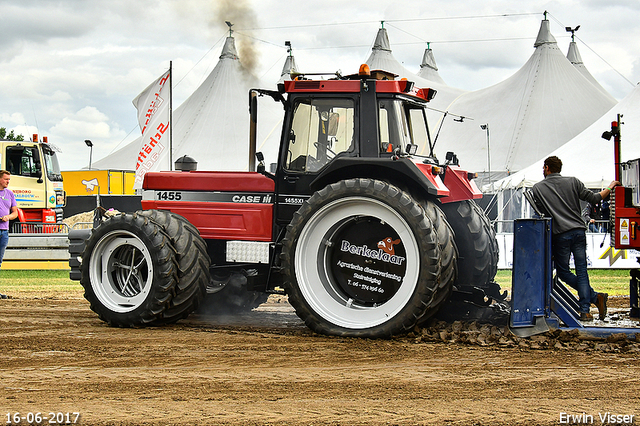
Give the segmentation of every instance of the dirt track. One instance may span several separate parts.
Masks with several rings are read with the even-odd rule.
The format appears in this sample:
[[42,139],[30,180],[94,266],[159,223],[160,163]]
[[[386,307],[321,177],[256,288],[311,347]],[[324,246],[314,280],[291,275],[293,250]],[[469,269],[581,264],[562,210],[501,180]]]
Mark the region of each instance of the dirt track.
[[428,342],[416,335],[389,340],[363,340],[319,336],[306,329],[287,306],[270,306],[239,318],[193,316],[177,325],[150,329],[116,329],[105,326],[89,309],[84,299],[19,299],[0,300],[1,349],[0,422],[7,423],[7,413],[80,412],[79,424],[90,425],[313,424],[543,425],[562,425],[562,413],[593,415],[593,424],[600,424],[599,413],[634,415],[635,424],[640,424],[639,352],[635,343],[628,347],[613,346],[606,350],[544,349]]

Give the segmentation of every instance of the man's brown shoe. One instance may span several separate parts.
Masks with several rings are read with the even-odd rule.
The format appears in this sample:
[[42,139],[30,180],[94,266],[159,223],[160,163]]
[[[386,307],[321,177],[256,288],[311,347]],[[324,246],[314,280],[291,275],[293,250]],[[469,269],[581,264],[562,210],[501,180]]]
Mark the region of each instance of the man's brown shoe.
[[607,306],[608,294],[606,293],[598,293],[597,296],[595,304],[599,312],[599,318],[600,320],[604,320],[606,316],[607,312]]
[[590,322],[594,320],[593,316],[589,313],[580,312],[580,321],[583,322]]

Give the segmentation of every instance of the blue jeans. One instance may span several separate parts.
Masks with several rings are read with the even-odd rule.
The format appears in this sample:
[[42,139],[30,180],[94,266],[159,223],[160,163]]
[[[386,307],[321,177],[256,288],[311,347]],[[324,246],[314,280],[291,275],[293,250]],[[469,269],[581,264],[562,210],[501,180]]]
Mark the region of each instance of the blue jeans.
[[2,262],[8,242],[9,238],[7,230],[0,230],[0,265],[1,267]]
[[[556,270],[558,278],[578,292],[580,311],[582,313],[589,312],[591,303],[595,303],[597,294],[590,285],[587,268],[586,251],[586,237],[584,229],[574,229],[557,235],[553,235],[553,252]],[[576,274],[572,273],[569,265],[571,254],[573,254]]]

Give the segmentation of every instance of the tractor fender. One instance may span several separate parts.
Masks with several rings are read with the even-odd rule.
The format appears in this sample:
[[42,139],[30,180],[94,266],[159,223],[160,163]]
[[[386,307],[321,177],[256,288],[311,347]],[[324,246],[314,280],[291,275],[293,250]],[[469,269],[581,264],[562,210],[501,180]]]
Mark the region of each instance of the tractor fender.
[[407,158],[402,158],[395,160],[391,158],[351,157],[337,157],[324,167],[310,185],[311,191],[316,191],[331,183],[346,179],[363,177],[391,182],[410,188],[418,188],[435,197],[445,197],[451,194],[438,174],[432,173],[432,166],[427,164],[417,164]]
[[450,193],[439,200],[443,203],[448,203],[474,199],[480,199],[483,195],[474,181],[470,177],[470,173],[462,169],[458,166],[452,165],[448,165],[444,175],[444,184],[449,189]]

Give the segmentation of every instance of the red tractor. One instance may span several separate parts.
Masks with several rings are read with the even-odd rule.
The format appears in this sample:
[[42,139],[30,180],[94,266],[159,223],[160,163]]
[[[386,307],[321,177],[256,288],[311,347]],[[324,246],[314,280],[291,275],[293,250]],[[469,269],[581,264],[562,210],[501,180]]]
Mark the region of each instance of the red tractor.
[[[621,135],[622,115],[618,113],[617,120],[611,123],[611,130],[603,133],[602,138],[609,140],[614,137],[614,151],[615,179],[622,184],[615,187],[610,198],[610,215],[609,222],[611,239],[610,244],[614,248],[624,250],[635,250],[636,254],[640,249],[640,158],[625,162],[621,162]],[[630,270],[631,279],[630,284],[630,318],[640,319],[640,268]],[[636,259],[640,264],[640,256]]]
[[[222,309],[229,306],[250,309],[263,302],[269,293],[286,292],[299,317],[315,332],[345,336],[382,337],[404,332],[432,317],[447,302],[454,288],[492,289],[499,254],[495,235],[487,217],[474,200],[483,197],[468,172],[460,168],[455,154],[448,153],[443,164],[435,158],[425,110],[436,91],[416,88],[413,83],[381,71],[370,72],[364,65],[359,74],[316,80],[300,76],[279,86],[277,91],[255,90],[250,91],[250,114],[254,131],[258,96],[268,96],[283,104],[285,112],[278,161],[267,173],[261,153],[255,153],[255,135],[250,142],[250,172],[179,171],[147,173],[143,187],[142,211],[108,218],[91,231],[75,231],[70,234],[70,278],[80,280],[92,309],[109,325],[125,327],[171,323],[186,317],[203,303]],[[426,143],[430,156],[416,156],[417,147]]]

